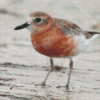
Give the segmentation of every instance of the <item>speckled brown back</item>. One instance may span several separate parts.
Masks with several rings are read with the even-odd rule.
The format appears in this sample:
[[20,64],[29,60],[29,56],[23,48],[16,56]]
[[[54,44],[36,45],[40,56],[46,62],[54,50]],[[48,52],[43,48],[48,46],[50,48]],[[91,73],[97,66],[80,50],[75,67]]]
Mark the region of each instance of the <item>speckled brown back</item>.
[[84,31],[77,25],[69,21],[61,19],[55,18],[54,17],[55,22],[53,23],[56,23],[59,27],[59,28],[64,34],[68,36],[72,34],[78,35],[83,34],[84,34],[87,39],[91,38],[91,37],[94,35],[89,33],[85,31]]

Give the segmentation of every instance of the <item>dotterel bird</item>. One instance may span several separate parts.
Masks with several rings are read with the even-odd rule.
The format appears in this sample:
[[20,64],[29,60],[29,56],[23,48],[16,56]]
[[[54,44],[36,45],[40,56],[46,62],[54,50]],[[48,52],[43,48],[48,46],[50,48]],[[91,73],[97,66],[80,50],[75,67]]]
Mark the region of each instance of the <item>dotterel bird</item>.
[[[91,32],[82,30],[80,27],[73,23],[69,21],[63,19],[53,18],[48,14],[43,12],[38,11],[30,14],[27,22],[21,25],[16,27],[15,30],[19,30],[25,28],[27,28],[31,33],[31,41],[33,46],[36,51],[40,53],[49,57],[50,57],[50,61],[51,67],[45,79],[42,83],[41,85],[44,86],[47,79],[50,73],[53,68],[53,58],[57,57],[58,58],[69,58],[70,60],[70,69],[68,79],[66,86],[65,86],[68,91],[69,87],[70,79],[71,75],[73,66],[73,62],[72,57],[77,55],[81,53],[86,49],[88,48],[91,42],[91,41],[100,36],[100,33],[96,32]],[[58,88],[61,87],[63,86],[58,86]]]

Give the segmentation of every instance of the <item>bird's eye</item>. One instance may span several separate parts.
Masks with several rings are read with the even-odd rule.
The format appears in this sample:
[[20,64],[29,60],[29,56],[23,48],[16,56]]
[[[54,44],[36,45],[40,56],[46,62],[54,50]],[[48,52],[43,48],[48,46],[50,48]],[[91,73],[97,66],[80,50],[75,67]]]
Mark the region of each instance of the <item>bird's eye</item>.
[[34,19],[35,24],[38,24],[36,25],[42,24],[43,20],[41,18],[38,18]]
[[41,21],[41,18],[37,18],[36,17],[35,22],[37,22],[37,23]]

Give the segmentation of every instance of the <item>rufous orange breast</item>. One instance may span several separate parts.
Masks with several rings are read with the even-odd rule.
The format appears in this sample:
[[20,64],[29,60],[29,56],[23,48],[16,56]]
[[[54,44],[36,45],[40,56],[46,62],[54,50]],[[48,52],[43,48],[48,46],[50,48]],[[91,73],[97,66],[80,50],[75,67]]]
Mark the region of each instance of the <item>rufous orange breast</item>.
[[75,53],[73,50],[76,48],[77,44],[75,44],[74,37],[73,35],[69,36],[68,37],[61,33],[59,29],[53,29],[51,30],[50,28],[50,30],[44,33],[35,34],[31,33],[31,40],[32,44],[36,51],[38,51],[40,53],[50,57],[64,57],[73,56]]

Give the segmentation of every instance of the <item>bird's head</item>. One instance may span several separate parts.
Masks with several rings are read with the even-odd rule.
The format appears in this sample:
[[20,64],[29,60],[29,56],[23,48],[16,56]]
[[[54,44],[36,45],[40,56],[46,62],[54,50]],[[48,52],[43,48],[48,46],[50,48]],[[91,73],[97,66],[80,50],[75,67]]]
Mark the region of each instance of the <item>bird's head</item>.
[[23,24],[16,27],[15,26],[15,30],[19,30],[25,28],[27,28],[31,33],[35,34],[44,32],[50,29],[51,29],[54,24],[53,21],[54,21],[52,17],[48,14],[43,12],[38,11],[38,12],[31,13],[28,18],[27,22]]

